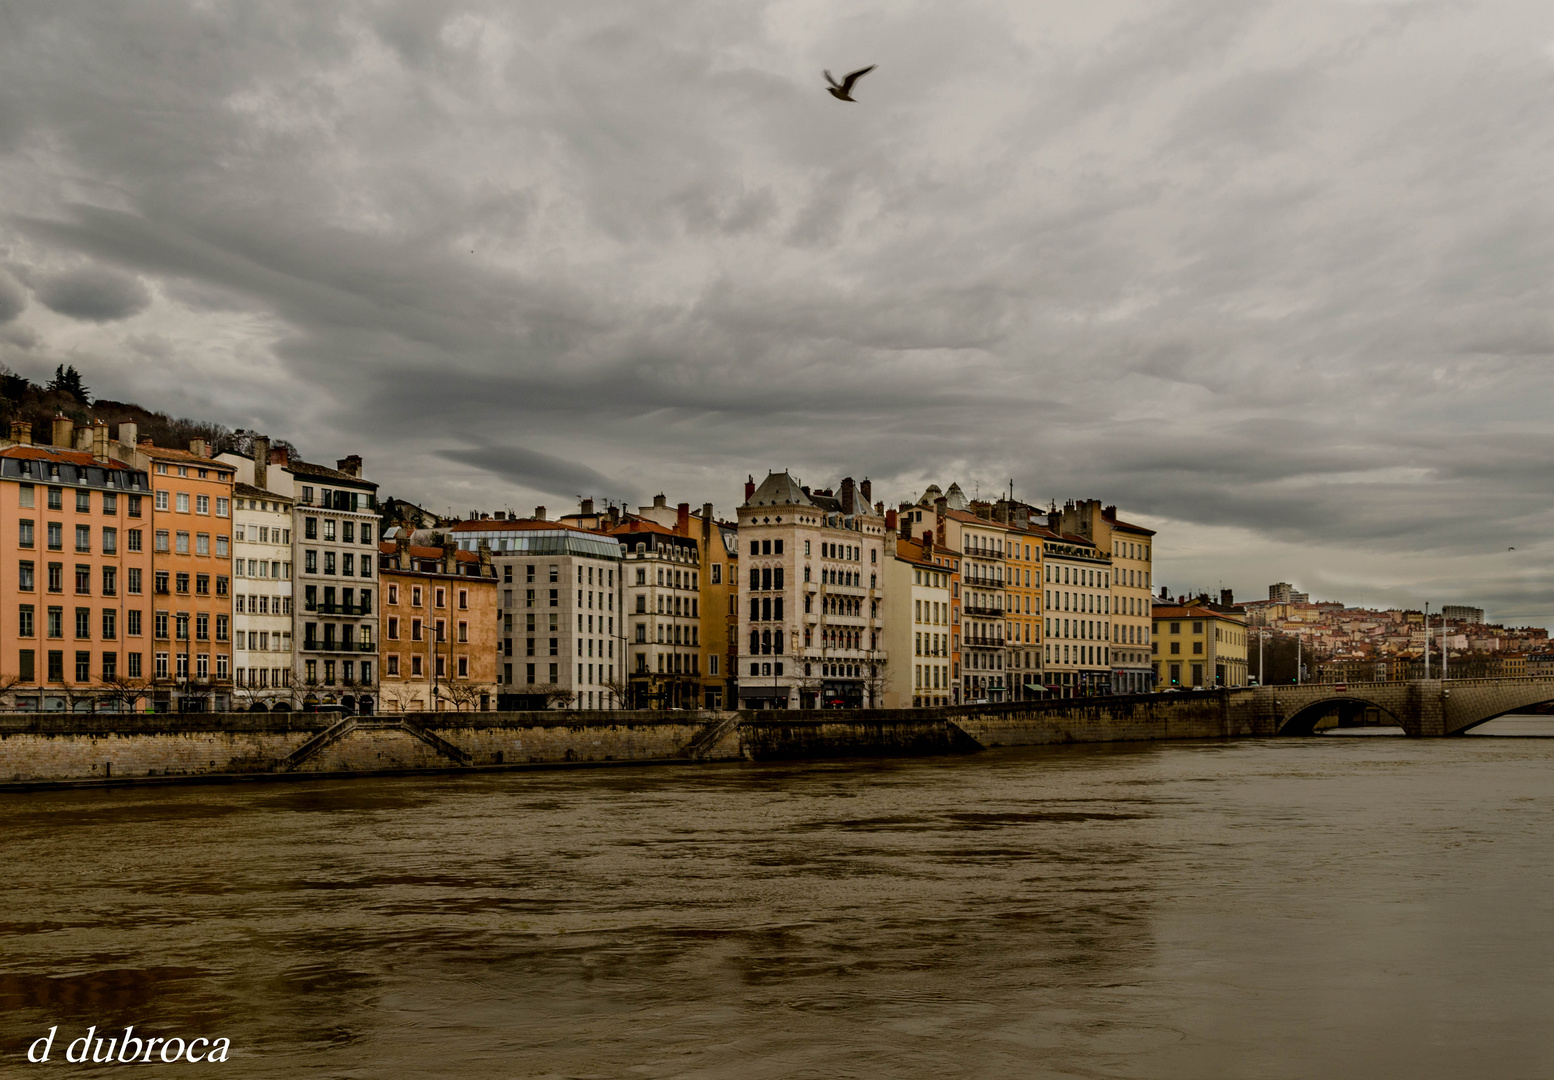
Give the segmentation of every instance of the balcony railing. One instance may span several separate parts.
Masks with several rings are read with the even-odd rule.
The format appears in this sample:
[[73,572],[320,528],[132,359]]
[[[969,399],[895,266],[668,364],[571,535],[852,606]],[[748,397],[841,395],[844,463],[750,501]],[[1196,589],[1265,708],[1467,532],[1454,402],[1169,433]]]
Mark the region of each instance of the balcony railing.
[[340,642],[329,640],[318,641],[313,639],[304,639],[302,646],[304,651],[332,653],[376,652],[377,647],[376,643],[360,643]]
[[318,603],[305,608],[306,611],[332,615],[361,616],[372,615],[372,604],[353,604],[349,605],[337,603]]

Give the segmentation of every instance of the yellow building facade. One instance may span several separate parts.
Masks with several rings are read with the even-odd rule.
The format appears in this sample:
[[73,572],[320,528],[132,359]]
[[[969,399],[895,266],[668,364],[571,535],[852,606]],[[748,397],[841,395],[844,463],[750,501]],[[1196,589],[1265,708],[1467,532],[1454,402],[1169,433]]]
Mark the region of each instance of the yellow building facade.
[[1221,687],[1247,686],[1247,656],[1249,635],[1243,618],[1196,605],[1156,605],[1153,610],[1152,648],[1158,689],[1195,689]]

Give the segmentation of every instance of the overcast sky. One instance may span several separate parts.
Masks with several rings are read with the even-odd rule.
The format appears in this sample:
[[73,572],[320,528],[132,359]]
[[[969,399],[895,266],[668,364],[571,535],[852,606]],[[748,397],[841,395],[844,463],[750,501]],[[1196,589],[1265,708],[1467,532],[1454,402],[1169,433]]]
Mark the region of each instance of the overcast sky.
[[[862,5],[825,2],[188,3],[0,0],[0,361],[35,380],[73,362],[96,394],[289,438],[313,461],[361,453],[382,490],[441,509],[573,508],[576,497],[711,502],[731,516],[746,474],[788,468],[812,485],[868,475],[889,502],[950,481],[1038,500],[1098,497],[1159,532],[1156,582],[1260,596],[1278,579],[1354,604],[1478,603],[1511,622],[1554,623],[1550,494],[1554,486],[1554,6],[1545,1],[1157,0]],[[851,105],[832,99],[820,75],[872,64]]]

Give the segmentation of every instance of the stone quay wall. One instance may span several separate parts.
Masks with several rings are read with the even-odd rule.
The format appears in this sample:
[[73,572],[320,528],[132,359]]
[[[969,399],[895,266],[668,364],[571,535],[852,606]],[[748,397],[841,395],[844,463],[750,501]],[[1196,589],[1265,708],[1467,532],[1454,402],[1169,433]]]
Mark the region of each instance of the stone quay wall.
[[0,789],[130,783],[471,771],[580,764],[813,759],[859,756],[968,753],[995,746],[1228,737],[1273,734],[1276,717],[1260,718],[1251,698],[1221,691],[1199,693],[974,706],[933,710],[678,712],[525,712],[421,713],[355,718],[332,713],[44,714],[0,715]]

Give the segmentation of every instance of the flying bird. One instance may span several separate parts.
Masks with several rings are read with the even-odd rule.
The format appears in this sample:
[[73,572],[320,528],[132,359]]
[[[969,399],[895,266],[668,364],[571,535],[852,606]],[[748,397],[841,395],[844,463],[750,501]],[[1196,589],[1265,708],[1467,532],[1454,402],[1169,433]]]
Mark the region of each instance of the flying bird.
[[1516,549],[1513,547],[1508,547],[1507,550],[1509,551],[1513,551]]
[[833,96],[842,101],[853,102],[854,98],[850,96],[853,87],[857,80],[874,69],[878,65],[871,65],[846,75],[843,81],[839,85],[834,79],[829,71],[824,72],[825,77],[830,85],[828,91]]

